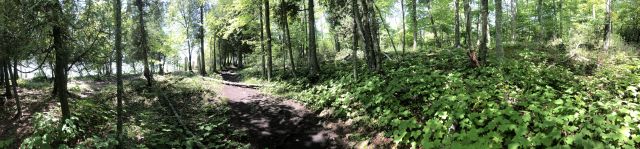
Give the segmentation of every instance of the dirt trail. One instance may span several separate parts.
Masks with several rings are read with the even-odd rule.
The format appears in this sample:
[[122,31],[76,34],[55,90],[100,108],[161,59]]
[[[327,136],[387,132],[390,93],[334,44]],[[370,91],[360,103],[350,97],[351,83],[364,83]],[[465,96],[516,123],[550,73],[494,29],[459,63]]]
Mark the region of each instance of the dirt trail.
[[[336,128],[327,128],[327,123],[313,113],[306,109],[304,105],[292,100],[287,100],[263,94],[255,89],[245,88],[227,85],[223,85],[221,89],[221,96],[227,99],[232,112],[231,117],[232,124],[236,129],[246,130],[248,140],[252,148],[345,148],[342,144]],[[238,75],[233,73],[222,73],[222,77],[227,81],[237,81]]]

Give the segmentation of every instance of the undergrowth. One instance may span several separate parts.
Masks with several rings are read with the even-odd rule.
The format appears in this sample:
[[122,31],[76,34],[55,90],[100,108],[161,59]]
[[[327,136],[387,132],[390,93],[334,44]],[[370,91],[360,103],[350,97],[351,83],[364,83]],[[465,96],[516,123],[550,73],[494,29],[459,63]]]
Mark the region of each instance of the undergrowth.
[[640,148],[640,118],[638,92],[640,85],[640,60],[631,58],[608,65],[586,70],[570,63],[571,59],[565,55],[555,55],[549,52],[526,50],[513,52],[502,64],[490,61],[489,65],[478,68],[469,68],[467,58],[462,50],[454,49],[450,51],[439,51],[432,54],[412,53],[397,61],[387,61],[383,74],[361,73],[367,71],[359,70],[358,79],[352,76],[352,66],[346,61],[337,65],[325,65],[322,71],[326,72],[319,83],[310,85],[298,80],[284,81],[269,89],[272,92],[282,94],[303,101],[317,109],[327,108],[335,110],[334,117],[354,119],[362,126],[368,126],[383,132],[401,146],[408,147],[439,148],[521,148],[544,147],[579,148]]
[[95,95],[84,99],[71,100],[72,118],[64,122],[60,122],[59,107],[47,112],[37,113],[33,117],[34,132],[22,142],[21,148],[114,148],[119,144],[126,148],[196,148],[196,144],[200,143],[210,148],[247,148],[246,144],[242,143],[244,138],[243,132],[232,129],[229,123],[229,110],[225,103],[210,100],[215,96],[214,92],[195,77],[185,76],[166,76],[158,78],[153,87],[146,87],[145,81],[140,78],[132,78],[124,83],[127,87],[125,91],[124,110],[125,119],[124,128],[124,142],[118,142],[115,135],[115,86],[111,85],[105,87]]

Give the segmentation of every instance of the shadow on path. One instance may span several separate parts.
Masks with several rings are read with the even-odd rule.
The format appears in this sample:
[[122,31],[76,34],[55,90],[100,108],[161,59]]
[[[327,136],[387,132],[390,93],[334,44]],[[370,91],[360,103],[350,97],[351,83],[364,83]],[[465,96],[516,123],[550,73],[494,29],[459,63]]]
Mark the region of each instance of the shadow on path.
[[[292,100],[286,100],[277,98],[262,94],[258,90],[227,85],[223,85],[221,94],[223,98],[227,98],[232,113],[231,118],[232,125],[237,129],[243,130],[247,133],[247,137],[252,148],[344,148],[339,138],[339,136],[334,129],[325,128],[323,125],[324,121],[308,110],[301,104]],[[227,72],[221,74],[224,79],[228,81],[237,81],[237,74]]]

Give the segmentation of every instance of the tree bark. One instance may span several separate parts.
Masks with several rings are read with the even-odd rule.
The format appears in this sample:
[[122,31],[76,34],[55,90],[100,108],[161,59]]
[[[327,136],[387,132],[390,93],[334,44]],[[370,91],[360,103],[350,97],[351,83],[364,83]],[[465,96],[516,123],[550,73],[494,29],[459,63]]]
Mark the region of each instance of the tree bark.
[[[71,115],[68,103],[67,74],[66,70],[68,63],[69,53],[66,46],[65,39],[67,35],[66,26],[61,23],[56,23],[52,28],[52,35],[54,39],[55,59],[55,66],[54,70],[55,74],[54,86],[55,94],[61,105],[62,121],[69,119]],[[63,9],[61,4],[56,2],[53,7],[54,11],[52,15],[53,15],[53,20],[63,22]]]
[[269,80],[269,82],[272,78],[272,74],[273,70],[272,65],[273,67],[272,54],[272,42],[270,25],[269,16],[269,0],[263,0],[263,1],[265,5],[265,20],[267,39],[267,51],[266,49],[267,55],[267,80]]
[[402,23],[402,35],[403,33],[402,38],[402,53],[404,56],[406,49],[405,51],[406,43],[406,33],[405,16],[405,5],[404,0],[401,0],[401,7]]
[[205,56],[204,43],[204,37],[205,33],[204,26],[204,5],[203,3],[200,7],[200,32],[199,36],[200,40],[200,55],[201,60],[200,73],[201,76],[205,76],[207,75],[206,68]]
[[473,33],[472,28],[472,22],[470,4],[470,0],[464,0],[464,8],[466,20],[466,38],[465,40],[468,51],[467,55],[468,55],[470,62],[471,66],[474,67],[478,67],[479,65],[478,59],[477,58],[476,51],[473,49],[471,35]]
[[17,86],[18,86],[17,82],[18,76],[18,72],[17,65],[18,67],[18,62],[17,58],[14,57],[13,60],[13,70],[12,81],[13,93],[13,97],[16,103],[17,112],[13,119],[15,120],[19,119],[22,115],[21,104],[19,95],[17,91]]
[[[115,22],[115,44],[114,49],[115,47],[116,61],[116,84],[117,88],[116,92],[117,104],[117,118],[116,135],[119,142],[124,141],[122,140],[123,118],[123,103],[122,105],[124,90],[122,78],[122,62],[123,64],[122,57],[123,59],[122,50],[122,18],[121,7],[122,5],[121,0],[115,0],[114,8]],[[119,143],[118,148],[122,147],[121,143]]]
[[264,5],[261,4],[260,8],[259,6],[260,18],[260,42],[261,50],[260,54],[261,64],[261,77],[264,78],[266,77],[266,71],[265,56],[264,37],[264,20],[265,16],[263,14],[263,9]]
[[433,16],[433,12],[431,8],[431,3],[429,3],[432,1],[428,1],[430,2],[427,4],[427,8],[429,9],[429,17],[431,25],[432,31],[434,34],[435,43],[437,47],[441,47],[441,43],[438,36],[437,27],[434,21]]
[[487,45],[488,37],[487,39],[488,33],[488,0],[481,0],[482,6],[481,15],[481,19],[482,23],[481,30],[482,30],[481,35],[480,48],[479,46],[480,52],[480,59],[479,59],[481,64],[485,64],[487,60]]
[[543,0],[538,0],[537,9],[537,18],[538,24],[541,29],[538,32],[538,41],[540,41],[540,42],[544,40],[544,29],[542,11],[543,4],[544,6]]
[[144,4],[141,0],[137,0],[137,6],[139,13],[139,26],[141,37],[140,47],[143,51],[143,53],[144,61],[143,59],[144,70],[143,74],[147,81],[147,86],[151,86],[152,84],[153,77],[149,69],[149,63],[148,58],[149,52],[149,48],[147,44],[147,35],[145,27],[144,16]]
[[517,0],[511,0],[511,14],[512,18],[511,23],[511,40],[512,44],[515,44],[516,36],[517,33],[516,32],[518,27],[517,26]]
[[611,10],[611,0],[606,0],[605,20],[604,33],[604,50],[607,51],[609,50],[610,42],[610,38],[612,29]]
[[2,69],[0,69],[0,70],[4,77],[3,79],[3,83],[5,88],[5,95],[7,98],[11,98],[12,96],[12,94],[10,86],[10,77],[9,73],[8,60],[8,56],[7,59],[0,61],[0,66],[1,64]]
[[504,52],[502,46],[502,0],[495,0],[495,28],[496,32],[495,39],[495,47],[498,54],[499,59],[502,59],[504,56]]
[[[351,1],[353,24],[352,28],[353,30],[353,35],[352,41],[353,39],[352,55],[353,71],[353,75],[354,79],[357,79],[357,72],[358,64],[357,66],[358,61],[357,52],[359,39],[358,36],[358,27],[356,21],[357,23],[357,13],[358,9],[357,8],[356,1],[354,0]],[[403,39],[403,55],[404,53],[404,37]],[[403,35],[404,33],[404,18],[403,20]],[[403,13],[403,19],[404,17],[404,11]]]
[[[284,29],[285,37],[285,42],[288,53],[289,59],[291,66],[291,74],[294,76],[296,76],[296,68],[294,60],[292,45],[291,39],[289,26],[288,23],[288,18],[286,14],[287,14],[285,10],[284,5],[286,2],[285,0],[281,0],[281,10],[282,10],[281,14],[282,20],[283,20],[282,25]],[[337,45],[338,47],[336,48],[339,48],[339,44]]]
[[461,40],[460,33],[460,23],[459,6],[459,0],[454,0],[455,14],[455,38],[454,45],[456,48],[460,48],[460,38]]
[[309,65],[309,77],[312,82],[318,81],[317,80],[319,76],[319,65],[318,60],[316,54],[316,48],[315,21],[314,0],[308,0],[308,20],[309,32],[308,37],[309,47],[308,51]]
[[412,2],[412,19],[413,25],[413,50],[416,51],[417,51],[417,42],[418,38],[417,17],[417,0],[411,0]]

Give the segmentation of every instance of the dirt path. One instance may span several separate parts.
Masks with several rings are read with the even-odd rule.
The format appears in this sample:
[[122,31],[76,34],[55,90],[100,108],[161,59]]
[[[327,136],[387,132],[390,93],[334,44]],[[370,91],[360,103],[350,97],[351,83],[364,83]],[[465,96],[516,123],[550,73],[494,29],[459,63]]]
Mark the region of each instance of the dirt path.
[[[221,89],[221,96],[227,99],[232,112],[231,119],[233,126],[238,129],[245,130],[249,142],[252,148],[343,148],[340,138],[338,134],[339,130],[335,128],[330,128],[326,127],[328,123],[317,117],[303,105],[293,100],[286,100],[260,93],[258,90],[227,85],[223,85]],[[229,73],[222,73],[222,77],[228,81],[237,81],[237,74]]]

